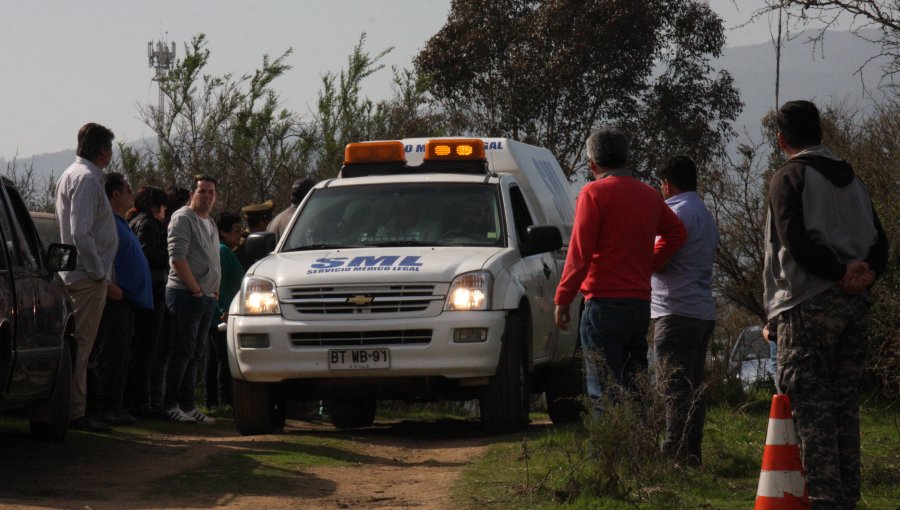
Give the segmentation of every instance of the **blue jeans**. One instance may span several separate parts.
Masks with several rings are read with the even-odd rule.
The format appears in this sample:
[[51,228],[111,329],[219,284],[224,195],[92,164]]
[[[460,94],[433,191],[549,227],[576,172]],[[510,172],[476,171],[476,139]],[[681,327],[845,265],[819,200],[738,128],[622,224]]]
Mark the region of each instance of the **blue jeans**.
[[[650,318],[650,302],[641,299],[597,298],[586,301],[580,325],[580,340],[585,356],[586,383],[588,395],[598,404],[602,391],[602,385],[609,376],[617,383],[629,389],[633,389],[633,378],[636,373],[647,369],[648,364],[647,357],[648,347],[646,339]],[[599,355],[602,355],[605,365],[601,365]],[[595,414],[600,410],[595,404]]]
[[211,322],[218,309],[216,300],[209,296],[193,297],[187,289],[178,289],[166,288],[166,305],[170,315],[169,326],[169,360],[166,375],[166,386],[162,409],[167,410],[178,406],[184,411],[191,411],[196,407],[194,393],[197,376],[197,363],[205,344]]

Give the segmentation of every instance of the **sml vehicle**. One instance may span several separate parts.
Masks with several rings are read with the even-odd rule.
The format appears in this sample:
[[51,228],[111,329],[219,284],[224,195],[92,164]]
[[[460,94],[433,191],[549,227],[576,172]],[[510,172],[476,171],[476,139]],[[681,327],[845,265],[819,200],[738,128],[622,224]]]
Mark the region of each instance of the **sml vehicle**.
[[286,399],[326,399],[329,418],[338,429],[372,424],[378,400],[434,401],[479,399],[482,422],[490,432],[510,432],[528,425],[529,393],[546,392],[550,416],[556,422],[578,419],[583,386],[575,327],[564,333],[554,326],[553,299],[565,259],[564,239],[569,239],[574,215],[574,198],[558,163],[548,150],[505,139],[442,138],[348,144],[340,176],[317,185],[302,203],[277,248],[273,233],[252,234],[247,245],[248,254],[263,258],[248,271],[227,319],[229,360],[234,381],[234,410],[237,429],[244,434],[266,433],[283,426]]
[[32,435],[54,440],[64,440],[68,428],[69,398],[72,363],[72,335],[74,331],[74,317],[61,280],[55,272],[75,269],[76,251],[74,246],[53,243],[45,250],[31,217],[13,183],[3,177],[0,192],[0,411],[16,413],[29,419]]

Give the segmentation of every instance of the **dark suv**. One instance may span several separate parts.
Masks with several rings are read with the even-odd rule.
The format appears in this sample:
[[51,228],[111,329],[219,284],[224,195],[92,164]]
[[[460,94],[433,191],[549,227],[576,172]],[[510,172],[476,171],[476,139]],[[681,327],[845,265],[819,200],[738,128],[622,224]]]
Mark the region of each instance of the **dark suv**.
[[75,269],[76,247],[62,244],[51,244],[45,249],[22,199],[12,182],[3,176],[0,180],[0,412],[12,411],[30,419],[30,429],[33,435],[53,440],[64,440],[67,431],[72,363],[74,316],[61,279],[55,272]]

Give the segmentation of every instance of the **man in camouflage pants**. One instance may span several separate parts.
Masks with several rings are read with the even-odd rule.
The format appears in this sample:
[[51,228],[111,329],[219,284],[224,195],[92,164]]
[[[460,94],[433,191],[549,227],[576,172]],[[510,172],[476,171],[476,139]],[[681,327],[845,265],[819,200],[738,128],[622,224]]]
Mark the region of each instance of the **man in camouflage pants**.
[[860,497],[859,385],[866,352],[866,322],[869,306],[868,289],[887,266],[888,243],[865,186],[854,174],[852,167],[821,145],[822,132],[817,108],[808,101],[787,102],[777,111],[778,143],[789,159],[770,179],[764,279],[768,319],[778,318],[778,382],[793,404],[794,418],[801,445],[801,455],[813,509],[854,509]]

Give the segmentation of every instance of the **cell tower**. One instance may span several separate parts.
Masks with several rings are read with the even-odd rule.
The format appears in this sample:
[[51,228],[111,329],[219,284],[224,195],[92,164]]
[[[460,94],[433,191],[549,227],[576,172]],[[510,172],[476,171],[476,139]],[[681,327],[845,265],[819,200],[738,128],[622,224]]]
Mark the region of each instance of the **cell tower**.
[[156,42],[150,41],[148,44],[148,51],[149,67],[155,68],[156,72],[153,81],[160,82],[159,87],[158,122],[161,126],[165,118],[165,99],[161,82],[172,68],[175,62],[176,46],[175,41],[169,46],[164,42]]

